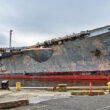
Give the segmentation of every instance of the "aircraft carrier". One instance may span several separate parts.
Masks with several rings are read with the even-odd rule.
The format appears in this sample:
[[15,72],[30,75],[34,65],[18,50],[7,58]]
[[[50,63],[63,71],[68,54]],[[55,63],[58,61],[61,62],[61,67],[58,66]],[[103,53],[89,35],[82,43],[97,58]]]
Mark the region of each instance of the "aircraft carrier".
[[42,42],[44,43],[38,43],[34,45],[26,47],[22,47],[18,48],[17,47],[5,48],[0,48],[0,77],[3,78],[44,78],[49,79],[47,78],[60,79],[110,79],[110,25],[98,28],[92,30],[82,31],[81,32],[76,34],[74,33],[70,35],[67,35],[61,38],[54,39],[47,41]]

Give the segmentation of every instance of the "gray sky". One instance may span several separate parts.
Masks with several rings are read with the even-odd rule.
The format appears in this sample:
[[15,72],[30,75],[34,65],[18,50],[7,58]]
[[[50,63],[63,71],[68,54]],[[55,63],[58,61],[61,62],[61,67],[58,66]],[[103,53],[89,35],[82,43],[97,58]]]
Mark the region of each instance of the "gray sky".
[[0,47],[7,46],[9,45],[9,30],[12,29],[13,31],[12,45],[15,46],[19,46],[32,45],[37,43],[38,42],[42,42],[45,40],[47,40],[60,37],[71,34],[74,32],[76,33],[81,31],[86,30],[92,29],[110,24],[110,14],[109,16],[110,10],[110,0],[0,0]]

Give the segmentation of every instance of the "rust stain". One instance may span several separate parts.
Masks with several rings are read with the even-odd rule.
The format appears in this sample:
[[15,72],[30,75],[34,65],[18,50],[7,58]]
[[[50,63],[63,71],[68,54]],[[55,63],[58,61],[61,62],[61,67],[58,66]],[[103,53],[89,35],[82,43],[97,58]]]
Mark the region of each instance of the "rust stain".
[[35,51],[36,55],[40,56],[40,50],[35,50],[34,53]]
[[77,61],[78,64],[86,66],[88,64],[84,61]]
[[23,64],[28,65],[29,65],[29,61],[30,62],[27,58],[26,56],[23,60]]
[[101,51],[103,55],[108,55],[108,54],[107,50],[103,49]]
[[86,37],[84,40],[87,45],[89,44],[89,41]]
[[95,42],[97,47],[101,49],[103,49],[103,46],[100,40],[96,38],[94,41]]
[[59,47],[59,45],[55,47],[54,50],[53,56],[56,56],[64,54],[62,50],[62,49],[64,45],[60,45]]
[[107,55],[108,53],[106,49],[104,49],[103,45],[99,39],[97,38],[93,41],[95,41],[96,45],[100,50],[101,48],[101,52],[103,55]]
[[76,63],[73,62],[71,63],[72,69],[76,69]]
[[81,54],[81,57],[84,58],[85,58],[85,54]]
[[101,63],[98,65],[99,69],[100,70],[104,70],[105,68],[105,66]]

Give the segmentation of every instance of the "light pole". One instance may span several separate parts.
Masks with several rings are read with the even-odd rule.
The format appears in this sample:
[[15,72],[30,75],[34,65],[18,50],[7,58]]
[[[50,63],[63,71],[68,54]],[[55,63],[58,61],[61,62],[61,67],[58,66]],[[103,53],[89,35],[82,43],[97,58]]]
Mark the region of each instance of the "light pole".
[[11,44],[12,40],[11,42],[12,38],[12,34],[13,30],[10,30],[10,41],[9,46],[11,50]]

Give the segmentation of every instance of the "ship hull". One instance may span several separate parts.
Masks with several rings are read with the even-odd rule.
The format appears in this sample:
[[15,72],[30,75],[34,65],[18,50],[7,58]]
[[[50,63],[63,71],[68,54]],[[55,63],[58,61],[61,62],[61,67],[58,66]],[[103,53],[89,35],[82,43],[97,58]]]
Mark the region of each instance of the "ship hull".
[[29,76],[23,75],[25,76],[21,75],[23,76],[14,76],[10,75],[12,76],[8,75],[10,76],[0,76],[1,79],[59,79],[72,80],[104,80],[108,79],[106,80],[110,79],[110,75],[83,75],[85,76],[79,75],[74,75],[72,76],[68,75],[62,76],[64,75],[60,76],[55,75],[57,76]]
[[0,76],[0,78],[5,79],[55,79],[59,80],[57,79],[61,80],[59,79],[72,80],[110,80],[110,71],[93,71],[91,72],[87,71],[84,71],[80,72],[54,72],[38,73],[32,73],[18,74],[20,73],[13,74],[9,74],[11,75],[7,74],[3,75],[2,73]]
[[106,26],[104,27],[88,31],[84,33],[81,33],[64,37],[65,38],[55,39],[50,41],[46,41],[43,43],[35,45],[32,47],[28,47],[31,49],[26,49],[20,52],[22,53],[5,57],[0,59],[0,78],[6,78],[33,79],[39,78],[40,79],[66,79],[70,80],[81,79],[101,79],[99,80],[106,79],[110,79],[110,68],[110,26]]

